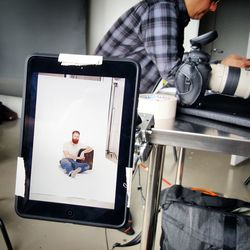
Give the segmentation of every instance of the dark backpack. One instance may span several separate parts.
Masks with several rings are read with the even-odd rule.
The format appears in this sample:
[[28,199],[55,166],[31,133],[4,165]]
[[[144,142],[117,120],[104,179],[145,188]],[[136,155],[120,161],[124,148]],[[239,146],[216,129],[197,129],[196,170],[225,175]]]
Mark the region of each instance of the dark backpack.
[[250,216],[244,215],[238,211],[240,207],[241,209],[250,210],[250,203],[239,200],[205,194],[199,191],[195,191],[178,185],[175,185],[170,188],[163,190],[161,196],[162,218],[162,224],[161,247],[162,250],[232,250],[250,250]]

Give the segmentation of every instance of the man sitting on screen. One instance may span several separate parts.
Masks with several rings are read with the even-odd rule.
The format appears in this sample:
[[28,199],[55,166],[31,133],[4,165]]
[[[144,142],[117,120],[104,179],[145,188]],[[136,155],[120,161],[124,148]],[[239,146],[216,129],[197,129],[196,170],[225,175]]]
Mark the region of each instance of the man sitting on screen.
[[79,131],[73,131],[72,134],[72,140],[63,144],[63,153],[64,155],[62,160],[60,160],[60,164],[64,171],[67,175],[74,178],[77,174],[81,173],[90,169],[90,167],[88,163],[84,162],[85,156],[84,157],[85,154],[90,152],[94,149],[88,146],[84,146],[83,144],[79,143],[80,133]]

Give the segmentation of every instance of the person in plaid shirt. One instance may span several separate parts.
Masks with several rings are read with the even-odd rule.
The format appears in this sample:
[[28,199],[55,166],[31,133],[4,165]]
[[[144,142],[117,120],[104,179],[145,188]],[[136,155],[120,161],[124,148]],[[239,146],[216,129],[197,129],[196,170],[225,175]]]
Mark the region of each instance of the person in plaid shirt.
[[[184,35],[184,29],[190,21],[190,18],[199,20],[209,11],[216,11],[219,0],[145,0],[139,2],[124,13],[113,25],[103,38],[96,49],[95,54],[107,57],[129,58],[138,62],[141,66],[141,72],[140,93],[148,93],[152,91],[159,81],[159,79],[164,79],[172,84],[174,76],[181,62],[184,51],[183,45]],[[226,65],[240,67],[250,67],[250,60],[236,55],[231,55],[220,62]],[[124,233],[131,234],[135,234],[132,225],[132,219],[130,211],[129,214],[129,222],[121,229]]]
[[[184,51],[183,46],[184,30],[191,18],[200,20],[208,11],[216,11],[219,0],[145,0],[140,2],[128,10],[117,20],[106,34],[96,49],[95,54],[101,55],[107,57],[131,58],[138,62],[141,66],[141,72],[140,93],[146,93],[151,92],[159,79],[161,78],[171,82],[177,69],[181,62]],[[243,63],[249,65],[249,60],[235,55],[229,57],[224,61],[226,65],[235,66]]]

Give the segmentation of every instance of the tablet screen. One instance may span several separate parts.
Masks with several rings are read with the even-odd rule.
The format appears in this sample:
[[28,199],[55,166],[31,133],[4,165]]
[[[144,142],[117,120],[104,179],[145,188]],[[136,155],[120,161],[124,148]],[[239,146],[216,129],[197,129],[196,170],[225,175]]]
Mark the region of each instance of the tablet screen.
[[[107,60],[108,66],[89,66],[83,71],[74,67],[55,66],[55,59],[51,65],[51,59],[39,57],[39,60],[29,62],[28,71],[23,122],[23,133],[21,155],[24,159],[26,174],[26,189],[24,198],[18,197],[17,202],[17,212],[27,217],[45,217],[50,220],[68,220],[78,223],[121,225],[125,215],[126,207],[126,168],[131,166],[132,162],[134,121],[137,91],[136,74],[137,68],[134,76],[119,72],[119,61],[111,62]],[[38,65],[42,62],[47,64],[46,68]],[[121,217],[116,219],[107,217]],[[114,65],[118,66],[116,71]]]
[[51,75],[39,72],[37,82],[37,90],[32,157],[31,172],[30,195],[31,200],[47,201],[105,208],[114,209],[117,171],[122,109],[125,79],[123,78],[81,76],[73,75]]

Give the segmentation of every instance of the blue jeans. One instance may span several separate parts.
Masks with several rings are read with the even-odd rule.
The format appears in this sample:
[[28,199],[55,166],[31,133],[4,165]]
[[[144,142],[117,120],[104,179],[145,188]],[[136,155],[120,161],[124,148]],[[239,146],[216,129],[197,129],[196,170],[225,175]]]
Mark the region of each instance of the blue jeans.
[[90,169],[89,165],[87,163],[83,163],[77,162],[72,159],[68,158],[62,158],[64,159],[60,160],[60,164],[62,168],[66,171],[66,174],[70,175],[71,172],[78,168],[81,168],[81,171],[78,173],[81,173],[85,171]]

